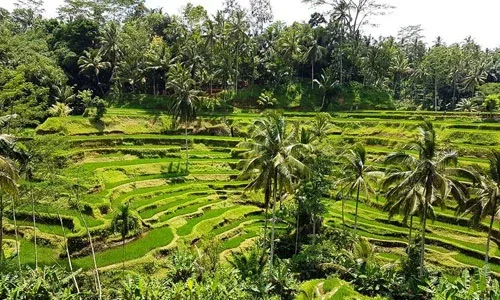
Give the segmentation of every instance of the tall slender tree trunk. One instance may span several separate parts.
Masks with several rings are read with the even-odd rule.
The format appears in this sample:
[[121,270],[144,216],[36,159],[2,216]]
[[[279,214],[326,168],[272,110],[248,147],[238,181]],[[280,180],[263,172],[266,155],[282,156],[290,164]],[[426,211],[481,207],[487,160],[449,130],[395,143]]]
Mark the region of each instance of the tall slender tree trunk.
[[3,250],[3,212],[4,208],[3,203],[3,195],[0,191],[0,266],[4,265],[3,264],[4,253]]
[[69,248],[67,240],[65,228],[61,217],[60,212],[59,206],[58,205],[58,210],[57,212],[59,220],[61,225],[63,236],[65,243],[65,249],[68,261],[68,264],[75,287],[77,291],[77,294],[80,294],[80,292],[78,284],[76,280],[76,278],[73,271],[73,268],[70,255]]
[[412,236],[413,219],[413,216],[410,216],[410,221],[409,234],[408,245],[408,249],[411,246]]
[[265,193],[264,198],[265,196],[265,207],[266,205],[265,211],[264,238],[264,247],[266,247],[267,236],[268,222],[268,216],[270,193],[271,193],[270,188],[271,190],[271,183],[268,183],[267,187],[266,185]]
[[493,208],[491,215],[491,218],[488,231],[488,235],[487,239],[485,257],[485,264],[488,264],[489,262],[489,251],[491,236],[495,215],[497,204],[497,197],[495,197]]
[[277,191],[277,185],[278,177],[277,170],[274,171],[274,175],[273,202],[273,207],[272,220],[271,233],[270,260],[270,274],[272,274],[273,265],[274,257],[274,243],[275,231],[276,211]]
[[82,220],[84,224],[89,241],[91,250],[94,267],[94,276],[99,299],[102,299],[102,292],[101,283],[100,281],[98,269],[95,256],[95,252],[91,235],[86,221],[80,209],[79,204],[79,197],[77,194],[77,204],[79,213]]
[[237,44],[236,55],[236,66],[235,83],[235,93],[237,96],[238,90],[238,82],[239,64],[239,47]]
[[343,82],[343,36],[344,32],[342,27],[340,41],[340,54],[339,52],[340,59],[339,57],[340,65],[340,75],[339,73],[340,78],[339,82],[342,86]]
[[438,98],[437,81],[437,77],[435,77],[434,80],[434,106],[436,113],[438,110]]
[[124,235],[122,235],[122,278],[124,278],[125,264],[125,240],[126,236]]
[[17,223],[15,211],[15,200],[13,196],[11,196],[11,202],[13,218],[14,223],[15,241],[15,247],[17,255],[18,268],[21,275],[21,265],[19,243],[18,232],[17,227]]
[[104,97],[104,92],[100,82],[98,74],[96,74],[97,84],[101,91],[102,97]]
[[424,269],[425,247],[425,239],[426,231],[427,207],[430,202],[432,195],[432,182],[430,177],[429,175],[429,179],[427,179],[425,191],[425,201],[422,216],[422,237],[420,255],[420,264],[419,277],[423,277],[424,273]]
[[185,148],[186,158],[186,167],[185,169],[187,174],[189,171],[189,153],[188,136],[188,122],[187,117],[186,115],[185,122],[185,144],[186,150]]
[[341,205],[342,209],[342,220],[343,228],[345,231],[346,227],[345,224],[344,209],[345,205],[344,197],[342,197],[341,201],[342,201]]
[[357,231],[358,215],[359,198],[360,190],[360,186],[358,183],[357,192],[356,202],[355,215],[355,222],[354,233],[356,236]]
[[300,218],[300,202],[299,200],[297,212],[296,229],[295,249],[295,254],[299,253],[298,252],[299,234],[300,225],[299,227]]
[[37,232],[36,223],[35,206],[35,202],[33,194],[33,191],[30,182],[30,195],[32,203],[32,216],[33,222],[34,240],[35,260],[35,269],[38,269],[38,262],[37,243]]
[[316,235],[316,216],[313,212],[313,238],[312,243],[313,247],[315,245]]
[[311,88],[313,91],[314,87],[314,61],[312,61],[311,64]]

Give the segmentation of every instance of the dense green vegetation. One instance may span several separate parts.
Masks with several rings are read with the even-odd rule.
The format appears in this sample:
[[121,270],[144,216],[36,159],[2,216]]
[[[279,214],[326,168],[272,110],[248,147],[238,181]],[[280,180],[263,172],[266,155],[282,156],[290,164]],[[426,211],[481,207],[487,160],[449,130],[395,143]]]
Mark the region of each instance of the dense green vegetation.
[[147,7],[142,0],[65,1],[56,20],[43,18],[43,0],[19,1],[12,12],[0,9],[0,299],[422,299],[499,299],[500,253],[499,209],[500,205],[500,146],[498,50],[484,50],[470,38],[459,44],[447,45],[439,39],[429,47],[423,42],[420,26],[403,27],[398,36],[375,39],[362,34],[374,15],[381,15],[393,9],[376,1],[303,1],[324,12],[313,14],[308,23],[274,23],[269,0],[251,0],[251,11],[243,10],[235,0],[226,0],[216,14],[210,17],[203,7],[187,4],[177,16]]

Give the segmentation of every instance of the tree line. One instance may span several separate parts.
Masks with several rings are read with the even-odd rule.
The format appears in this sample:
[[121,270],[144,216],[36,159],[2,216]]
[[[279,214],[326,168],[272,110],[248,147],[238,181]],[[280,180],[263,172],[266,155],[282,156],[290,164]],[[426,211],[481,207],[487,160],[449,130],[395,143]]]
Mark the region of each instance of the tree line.
[[[99,98],[129,100],[135,94],[172,96],[175,92],[170,82],[181,76],[190,77],[192,89],[202,91],[206,97],[201,105],[214,107],[213,100],[241,99],[250,100],[238,94],[241,89],[258,86],[259,90],[287,94],[312,94],[313,104],[305,107],[327,110],[334,106],[348,108],[385,108],[447,110],[475,110],[482,106],[487,110],[495,110],[498,104],[499,50],[483,49],[469,36],[463,42],[447,45],[439,36],[432,45],[426,45],[419,25],[401,28],[397,36],[375,37],[367,35],[365,30],[375,15],[383,15],[394,9],[377,1],[305,1],[323,13],[313,13],[308,21],[289,24],[274,20],[270,1],[251,1],[251,9],[243,9],[236,0],[226,0],[220,10],[211,16],[204,7],[187,3],[179,14],[168,14],[159,9],[148,8],[142,0],[66,1],[58,10],[58,18],[43,18],[43,0],[18,1],[13,12],[0,9],[0,75],[0,106],[3,112],[20,115],[16,122],[22,125],[35,125],[49,115],[46,109],[58,102],[68,106],[72,114],[82,114],[87,106],[103,106]],[[80,93],[89,90],[91,98],[99,97],[98,101],[86,101]],[[495,94],[486,104],[484,98]],[[254,96],[253,105],[260,92]],[[164,107],[170,106],[165,99]]]

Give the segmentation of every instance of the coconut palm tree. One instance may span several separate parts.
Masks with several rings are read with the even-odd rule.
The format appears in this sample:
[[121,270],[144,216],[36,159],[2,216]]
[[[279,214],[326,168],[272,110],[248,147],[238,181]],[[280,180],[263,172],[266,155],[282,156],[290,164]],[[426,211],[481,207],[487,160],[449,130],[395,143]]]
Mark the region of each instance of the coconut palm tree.
[[101,51],[96,49],[88,50],[83,51],[84,55],[78,59],[78,64],[82,73],[86,73],[90,75],[95,76],[96,82],[101,91],[101,94],[104,95],[104,91],[103,91],[99,77],[100,72],[107,69],[111,67],[111,63],[103,60],[103,55]]
[[293,192],[293,181],[306,171],[305,165],[297,158],[300,152],[305,151],[308,147],[297,142],[296,130],[287,131],[285,119],[283,115],[274,112],[267,114],[263,119],[255,121],[252,138],[249,142],[243,142],[242,146],[250,150],[246,154],[247,158],[243,169],[242,176],[253,177],[247,188],[251,190],[259,190],[263,189],[265,194],[265,202],[268,203],[272,191],[273,203],[270,254],[270,265],[272,271],[274,251],[274,239],[276,215],[276,204],[278,196],[278,183],[280,183],[282,189],[288,192]]
[[339,52],[339,72],[340,84],[344,83],[343,82],[343,45],[345,29],[348,28],[352,19],[349,12],[351,6],[348,1],[340,0],[335,6],[332,12],[331,19],[336,23],[337,23],[340,28]]
[[[16,196],[18,192],[17,183],[19,176],[17,170],[12,162],[4,156],[0,156],[0,266],[3,262],[3,225],[4,195],[6,194],[12,197]],[[17,246],[17,239],[16,241],[16,248]]]
[[486,59],[484,58],[474,64],[468,74],[464,77],[462,82],[464,90],[470,90],[473,96],[475,95],[476,87],[484,83],[488,77],[488,73],[487,71],[491,63]]
[[433,207],[440,204],[444,206],[444,200],[451,196],[460,201],[465,198],[465,187],[450,176],[467,172],[465,170],[456,168],[457,160],[457,152],[438,152],[437,147],[436,134],[431,122],[424,122],[419,128],[419,134],[415,141],[406,146],[407,149],[417,151],[418,157],[412,155],[404,152],[391,153],[387,158],[385,162],[391,164],[412,166],[411,170],[400,174],[400,176],[394,176],[391,182],[392,187],[388,193],[396,195],[407,195],[411,189],[417,188],[416,192],[421,192],[423,195],[423,202],[420,216],[422,225],[422,239],[420,253],[420,276],[423,276],[424,272],[425,238],[427,217],[435,215]]
[[57,102],[51,106],[48,110],[51,115],[55,117],[67,117],[72,111],[72,110],[67,104],[59,102]]
[[312,43],[310,47],[309,47],[304,55],[304,59],[309,62],[310,62],[311,66],[311,88],[314,89],[314,65],[323,58],[327,51],[326,48],[320,45],[319,44],[316,38],[312,38]]
[[459,205],[459,212],[466,214],[471,214],[471,221],[473,225],[477,225],[483,220],[488,217],[490,217],[490,221],[488,229],[488,234],[485,255],[485,263],[487,264],[489,260],[489,249],[492,230],[495,218],[500,216],[500,152],[497,150],[493,150],[488,154],[489,166],[489,172],[486,172],[479,167],[476,166],[474,171],[476,184],[471,190],[472,197],[467,201]]
[[122,272],[124,272],[125,266],[125,240],[130,231],[136,229],[139,224],[138,220],[131,212],[128,204],[123,204],[119,209],[113,220],[114,228],[115,232],[119,232],[121,234],[122,242]]
[[377,171],[372,167],[367,165],[367,158],[366,151],[363,145],[359,143],[355,145],[342,156],[341,160],[343,164],[343,169],[345,176],[338,183],[341,188],[342,200],[347,196],[351,196],[356,194],[355,223],[354,228],[354,232],[356,235],[358,220],[358,212],[360,193],[363,192],[367,201],[369,201],[369,195],[376,193],[373,187],[373,184],[376,179],[383,177],[383,172]]
[[236,68],[235,77],[235,91],[237,95],[238,89],[239,67],[240,53],[241,49],[244,45],[248,38],[247,32],[248,30],[248,24],[245,18],[245,11],[239,10],[234,14],[233,21],[231,24],[231,30],[230,34],[231,38],[235,41],[235,48],[236,52],[235,63]]
[[167,89],[171,89],[173,91],[175,99],[170,109],[170,113],[174,119],[185,123],[185,135],[186,157],[186,172],[189,172],[189,157],[188,134],[187,133],[189,122],[196,118],[196,110],[199,103],[201,91],[195,89],[196,82],[191,76],[190,71],[181,64],[178,63],[170,67],[168,74]]
[[321,142],[324,138],[328,136],[333,127],[332,122],[331,124],[332,119],[330,114],[328,113],[322,112],[324,113],[320,113],[316,114],[315,118],[314,118],[312,131],[314,135],[314,137],[318,139]]
[[116,22],[109,22],[104,29],[100,38],[101,48],[102,55],[106,57],[110,61],[110,65],[113,71],[116,66],[118,61],[123,55],[123,53],[120,47],[119,38],[120,31],[119,26]]
[[468,98],[464,98],[457,104],[455,109],[456,111],[471,112],[475,112],[479,111],[479,106],[476,105],[472,99]]
[[386,194],[386,203],[384,206],[384,211],[387,211],[390,219],[395,215],[399,214],[403,216],[403,223],[408,224],[408,217],[410,220],[408,238],[408,247],[410,247],[412,239],[413,217],[416,215],[420,215],[423,205],[423,191],[421,186],[416,185],[406,190],[402,190],[400,195],[397,190],[390,190],[393,183],[409,175],[415,166],[409,165],[403,165],[399,166],[394,166],[389,170],[387,171],[388,175],[384,180],[382,187],[383,190],[389,190]]
[[323,95],[321,108],[321,112],[326,110],[328,105],[327,104],[326,97],[329,92],[338,84],[338,80],[334,80],[334,77],[326,68],[322,73],[319,80],[315,79],[314,80],[314,81],[322,91]]

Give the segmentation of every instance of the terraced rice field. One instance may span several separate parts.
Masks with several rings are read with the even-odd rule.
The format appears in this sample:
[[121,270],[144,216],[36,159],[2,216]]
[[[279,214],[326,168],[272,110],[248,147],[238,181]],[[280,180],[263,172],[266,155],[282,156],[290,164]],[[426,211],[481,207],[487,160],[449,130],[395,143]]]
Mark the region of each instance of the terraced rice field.
[[[88,240],[84,225],[87,224],[96,244],[96,259],[99,267],[108,268],[119,266],[124,254],[128,267],[147,262],[166,254],[171,249],[182,244],[194,244],[201,240],[219,239],[221,255],[251,243],[261,232],[264,220],[261,195],[244,193],[245,181],[240,181],[238,167],[243,150],[237,147],[238,143],[248,137],[251,123],[260,115],[255,113],[235,113],[225,116],[204,116],[199,119],[203,129],[195,128],[189,131],[189,173],[185,169],[184,135],[165,127],[165,118],[147,111],[127,109],[110,109],[103,128],[74,125],[89,122],[81,118],[51,119],[39,127],[38,134],[65,132],[72,146],[60,154],[71,158],[73,163],[60,173],[66,181],[86,187],[79,194],[79,203],[75,206],[75,197],[39,201],[36,205],[40,263],[65,263],[63,235],[67,233],[74,265],[88,270],[93,264],[88,247]],[[424,117],[434,122],[442,149],[454,149],[459,152],[461,165],[486,165],[485,154],[487,150],[500,145],[500,124],[483,122],[480,115],[434,113],[374,112],[336,113],[333,122],[335,126],[325,144],[338,152],[357,141],[366,145],[371,163],[382,169],[384,156],[398,149],[414,137],[416,128]],[[437,210],[437,220],[428,226],[428,262],[454,271],[459,268],[481,266],[486,240],[486,223],[478,229],[469,229],[467,216],[456,217],[453,210],[455,205],[450,202],[445,210]],[[358,232],[376,244],[381,259],[391,261],[404,254],[408,230],[399,217],[388,220],[386,213],[381,210],[384,200],[381,195],[360,205]],[[123,254],[120,236],[112,233],[111,222],[121,204],[128,204],[141,221],[143,230],[127,238]],[[20,254],[23,262],[32,264],[34,259],[33,229],[30,203],[20,203],[17,212],[21,235]],[[329,208],[324,220],[326,226],[341,226],[341,203],[330,199],[323,199]],[[491,252],[494,271],[500,275],[500,232],[495,228]],[[288,120],[310,126],[314,117],[314,113],[286,113]],[[347,227],[354,224],[354,201],[346,201],[346,217]],[[13,239],[13,227],[7,227],[8,239]],[[417,218],[414,222],[414,232],[418,231],[420,225]],[[64,228],[59,225],[58,212],[62,217]],[[156,122],[162,118],[162,127]],[[65,129],[55,126],[62,123]],[[75,207],[81,207],[81,215]],[[232,130],[235,137],[229,136]]]

